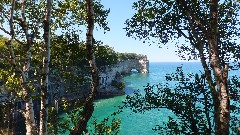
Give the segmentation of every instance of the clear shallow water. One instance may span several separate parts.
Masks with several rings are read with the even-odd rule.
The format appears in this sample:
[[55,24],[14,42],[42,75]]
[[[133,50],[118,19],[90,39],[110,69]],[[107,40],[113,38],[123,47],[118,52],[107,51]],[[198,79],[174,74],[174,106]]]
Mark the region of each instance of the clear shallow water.
[[[116,116],[121,119],[121,135],[151,135],[158,134],[151,129],[158,125],[162,125],[163,123],[168,121],[168,116],[174,117],[174,114],[169,110],[165,109],[148,111],[143,114],[136,113],[132,113],[130,109],[124,109],[122,113]],[[162,63],[150,63],[150,74],[133,74],[124,78],[124,80],[126,83],[126,93],[131,95],[135,90],[140,90],[138,91],[143,92],[144,87],[142,87],[148,83],[152,85],[165,81],[165,75],[170,74],[176,71],[177,67],[183,65],[184,72],[187,73],[191,72],[194,73],[198,72],[202,69],[200,63],[191,62],[187,63],[177,63],[164,62]],[[102,120],[106,117],[111,115],[115,111],[119,108],[115,107],[123,104],[120,103],[125,100],[125,96],[119,96],[115,97],[106,99],[97,100],[95,103],[95,110],[93,116],[98,120]]]
[[[148,111],[143,114],[136,113],[132,113],[132,111],[128,109],[124,109],[122,113],[121,113],[115,117],[116,119],[121,118],[121,124],[120,135],[154,135],[159,134],[151,129],[158,125],[163,125],[163,122],[168,122],[168,116],[174,117],[174,114],[169,110],[165,109]],[[142,93],[144,88],[143,86],[149,83],[152,85],[165,81],[165,75],[170,74],[176,71],[177,67],[183,66],[184,73],[196,73],[202,71],[201,63],[193,62],[181,62],[183,63],[177,62],[172,63],[170,62],[163,62],[159,63],[150,63],[150,74],[133,74],[124,78],[124,80],[126,83],[126,93],[131,95],[134,91],[138,90]],[[92,117],[97,118],[98,122],[109,116],[118,109],[117,105],[118,106],[122,105],[122,103],[125,99],[125,95],[106,99],[102,99],[95,101],[95,110]],[[238,75],[238,71],[231,71],[230,76],[234,74]],[[93,123],[93,118],[89,121],[89,125]],[[66,133],[66,135],[68,134],[70,133]]]

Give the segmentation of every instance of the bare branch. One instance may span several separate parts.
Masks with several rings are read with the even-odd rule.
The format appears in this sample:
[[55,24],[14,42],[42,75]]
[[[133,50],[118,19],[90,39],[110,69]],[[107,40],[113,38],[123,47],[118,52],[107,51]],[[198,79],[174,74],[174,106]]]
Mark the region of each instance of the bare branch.
[[2,27],[0,27],[0,31],[1,30],[5,33],[11,36],[11,33],[4,28]]
[[170,25],[181,34],[187,39],[190,39],[183,31],[174,25]]
[[3,9],[1,12],[3,16],[7,19],[8,22],[10,22],[9,14],[8,16],[7,14]]

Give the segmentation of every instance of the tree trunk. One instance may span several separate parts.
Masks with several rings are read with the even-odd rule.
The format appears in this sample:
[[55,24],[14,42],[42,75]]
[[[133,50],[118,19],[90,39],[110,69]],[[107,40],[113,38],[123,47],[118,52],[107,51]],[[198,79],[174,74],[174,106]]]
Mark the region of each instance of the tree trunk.
[[[26,134],[29,135],[33,135],[37,134],[36,122],[35,121],[34,115],[33,102],[31,93],[32,93],[30,89],[29,84],[28,74],[30,69],[30,65],[32,54],[32,49],[33,41],[35,37],[38,30],[38,26],[40,22],[40,21],[36,24],[35,28],[32,32],[32,34],[29,34],[28,29],[28,22],[26,21],[25,10],[26,6],[26,2],[25,0],[21,0],[21,4],[19,1],[18,3],[18,7],[20,4],[21,8],[21,10],[18,14],[22,14],[21,18],[17,18],[14,14],[15,6],[15,0],[11,0],[11,6],[9,18],[9,22],[10,32],[4,31],[5,32],[11,36],[11,38],[5,43],[8,49],[9,54],[9,58],[1,54],[1,56],[2,56],[8,60],[15,69],[16,71],[17,72],[21,74],[21,85],[23,93],[23,99],[25,103],[25,112],[22,113],[24,113],[26,129]],[[20,66],[20,62],[16,62],[16,58],[14,52],[13,46],[12,45],[13,41],[15,38],[14,23],[18,23],[21,27],[26,38],[27,42],[25,48],[26,46],[25,58],[23,59],[23,63],[24,63],[23,67]],[[15,21],[12,20],[15,19]]]
[[87,8],[87,12],[88,20],[87,18],[88,27],[86,35],[86,45],[87,57],[89,62],[89,66],[91,71],[92,81],[90,92],[84,103],[83,107],[83,111],[81,115],[81,117],[75,130],[70,133],[73,135],[78,135],[83,133],[83,131],[87,132],[86,127],[87,129],[87,123],[91,117],[94,110],[94,103],[93,105],[94,98],[99,87],[99,81],[98,70],[96,65],[93,47],[93,38],[94,20],[94,15],[93,4],[93,0],[86,0]]
[[32,98],[30,93],[31,93],[29,88],[28,75],[28,71],[30,67],[30,65],[28,62],[23,68],[23,70],[21,70],[18,66],[16,62],[16,59],[12,45],[13,39],[12,37],[6,44],[8,48],[10,56],[10,62],[15,69],[21,73],[22,84],[21,82],[21,84],[23,92],[23,99],[25,103],[25,109],[24,116],[26,120],[25,119],[26,129],[26,135],[29,135],[36,134],[36,126],[34,116],[33,103]]
[[26,48],[26,57],[24,61],[24,64],[22,72],[22,83],[24,95],[25,109],[25,116],[26,122],[25,120],[26,126],[26,134],[28,135],[37,134],[37,129],[35,120],[34,116],[33,101],[31,95],[32,92],[31,91],[29,87],[29,83],[28,74],[30,69],[30,65],[32,54],[32,46],[34,37],[32,35],[32,38],[28,32],[28,24],[26,20],[25,12],[26,2],[25,0],[22,0],[21,5],[21,13],[22,17],[19,25],[23,28],[21,29],[23,30],[27,41]]
[[[31,50],[31,46],[28,45],[30,45],[29,42],[27,43],[28,48],[27,55],[27,61],[25,61],[25,64],[22,70],[17,64],[15,54],[12,45],[14,37],[15,39],[15,34],[13,26],[13,18],[15,6],[15,0],[12,0],[11,7],[11,11],[10,18],[9,22],[10,30],[11,37],[9,41],[5,43],[7,47],[9,52],[10,58],[9,60],[11,64],[16,70],[17,72],[18,70],[21,74],[22,83],[21,84],[24,95],[23,99],[25,103],[25,111],[24,116],[26,120],[25,119],[26,129],[26,135],[30,135],[34,134],[36,130],[36,126],[35,124],[33,106],[32,99],[30,95],[30,91],[28,85],[28,73],[30,66]],[[22,11],[23,19],[22,24],[25,20],[24,14],[25,8],[25,1],[23,0],[22,3]],[[27,28],[25,27],[23,27],[23,29]],[[26,40],[29,41],[29,38]],[[28,37],[28,35],[25,36]],[[25,34],[27,34],[26,32]]]
[[230,105],[230,101],[229,96],[227,78],[228,80],[228,66],[226,63],[225,67],[221,67],[221,64],[219,60],[219,53],[217,41],[218,25],[218,0],[211,0],[210,7],[210,19],[211,19],[209,38],[208,40],[209,46],[210,64],[213,70],[216,83],[218,91],[218,102],[219,100],[218,106],[219,104],[218,110],[215,110],[215,113],[217,113],[216,121],[216,134],[219,135],[229,135],[229,125],[230,113],[229,109]]
[[25,108],[26,106],[25,110],[26,109],[25,115],[26,123],[25,121],[26,127],[26,135],[29,135],[36,134],[35,132],[36,128],[35,130],[36,126],[35,124],[34,115],[33,106],[32,99],[28,99],[30,100],[25,100]]
[[44,45],[43,50],[44,48],[43,57],[43,63],[41,79],[41,103],[40,120],[40,130],[39,135],[46,135],[48,134],[47,130],[48,112],[48,101],[47,97],[48,91],[48,84],[49,82],[48,77],[49,71],[50,53],[50,27],[52,4],[52,0],[47,0],[46,15],[45,14],[44,25],[44,32],[43,36],[44,40]]
[[[178,0],[177,2],[179,3],[180,7],[184,7],[182,9],[188,16],[189,21],[198,25],[207,38],[208,42],[209,58],[210,64],[214,74],[214,78],[216,82],[216,86],[214,83],[212,75],[209,68],[206,63],[206,59],[204,55],[203,45],[202,45],[201,41],[196,34],[195,27],[197,26],[193,27],[190,22],[190,27],[192,27],[192,31],[193,35],[197,41],[197,43],[195,47],[197,48],[199,52],[202,65],[204,69],[205,75],[209,85],[212,95],[214,107],[214,115],[215,127],[215,131],[217,135],[228,135],[229,133],[229,124],[230,114],[229,109],[230,101],[229,96],[227,78],[228,80],[228,64],[224,67],[221,66],[222,64],[219,59],[219,53],[217,41],[218,29],[218,0],[210,0],[210,28],[208,29],[201,25],[201,24],[198,18],[189,9],[185,0]],[[217,88],[214,87],[217,86]]]
[[54,101],[54,106],[53,115],[54,119],[53,117],[53,125],[54,123],[53,127],[54,131],[53,133],[54,135],[58,135],[58,117],[57,119],[58,115],[58,107],[59,109],[58,105],[58,101],[56,98]]

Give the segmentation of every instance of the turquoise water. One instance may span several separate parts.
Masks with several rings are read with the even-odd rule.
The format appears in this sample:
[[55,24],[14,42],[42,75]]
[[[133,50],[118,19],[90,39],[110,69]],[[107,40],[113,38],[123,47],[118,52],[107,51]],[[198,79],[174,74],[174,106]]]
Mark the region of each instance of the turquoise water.
[[[176,62],[173,63],[169,62],[163,62],[161,63],[150,63],[150,73],[146,74],[133,74],[124,78],[124,80],[126,83],[126,87],[125,92],[130,95],[137,90],[142,93],[144,88],[143,86],[149,83],[152,85],[165,81],[165,75],[170,74],[176,71],[177,67],[183,66],[184,73],[196,73],[202,71],[201,63],[193,62],[182,62],[184,63]],[[124,109],[122,113],[119,114],[115,117],[116,119],[121,118],[121,124],[120,135],[154,135],[159,134],[151,130],[157,125],[163,125],[163,122],[168,122],[168,116],[174,117],[174,115],[171,111],[166,109],[154,110],[148,111],[143,114],[137,113],[132,113],[132,111],[128,109]],[[97,119],[98,122],[109,116],[119,108],[116,106],[121,106],[123,100],[124,102],[126,95],[106,99],[102,99],[95,101],[95,110],[92,116]],[[237,73],[237,72],[230,72],[230,76]],[[92,118],[89,122],[90,126],[93,122]]]
[[[153,135],[158,133],[151,130],[157,125],[161,125],[168,120],[168,116],[174,117],[174,114],[169,110],[165,109],[148,111],[143,114],[139,114],[133,113],[128,109],[124,109],[122,113],[116,116],[121,119],[121,135]],[[182,65],[185,73],[190,73],[190,72],[194,73],[198,72],[202,69],[200,63],[191,62],[185,63],[177,63],[164,62],[162,63],[150,63],[150,74],[133,74],[124,78],[124,80],[126,83],[126,93],[131,95],[135,90],[140,90],[138,91],[143,92],[143,86],[149,83],[152,85],[165,81],[165,75],[175,72],[177,67]],[[119,108],[116,107],[120,105],[125,100],[125,96],[119,96],[115,97],[106,99],[97,100],[95,103],[95,110],[93,116],[98,120],[102,120],[106,117],[110,115]]]

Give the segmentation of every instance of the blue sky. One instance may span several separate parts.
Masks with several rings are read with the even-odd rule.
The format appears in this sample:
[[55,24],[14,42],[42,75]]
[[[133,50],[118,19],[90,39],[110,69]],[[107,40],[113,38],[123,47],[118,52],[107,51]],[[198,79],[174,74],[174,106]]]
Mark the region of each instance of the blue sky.
[[[103,41],[103,43],[108,45],[114,48],[115,51],[120,52],[127,52],[143,54],[147,55],[150,62],[176,62],[180,61],[180,59],[176,54],[175,50],[176,51],[177,49],[174,44],[169,43],[168,45],[161,48],[158,47],[157,44],[153,44],[150,46],[146,43],[142,43],[142,41],[136,40],[130,37],[127,37],[126,34],[125,30],[123,28],[125,27],[124,22],[132,17],[135,11],[132,8],[133,2],[138,0],[101,0],[102,4],[106,7],[104,8],[110,8],[111,11],[108,17],[109,26],[111,30],[105,34],[104,34],[103,30],[96,30],[95,28],[94,35],[95,39]],[[1,31],[0,30],[0,35],[3,35],[8,36]],[[82,33],[81,38],[85,39],[84,35],[86,34]],[[84,32],[85,30],[82,31]]]
[[[102,4],[106,7],[104,8],[110,8],[111,11],[108,17],[109,26],[111,30],[107,32],[104,34],[103,30],[96,30],[95,28],[94,35],[95,39],[103,41],[103,43],[108,45],[114,48],[115,51],[120,52],[127,52],[134,53],[143,54],[147,55],[150,62],[175,62],[180,61],[180,59],[176,54],[175,52],[177,49],[174,44],[169,44],[168,47],[164,46],[161,48],[158,47],[157,44],[152,44],[150,47],[148,43],[143,44],[142,41],[136,40],[130,37],[127,37],[126,34],[125,30],[123,28],[125,27],[124,23],[126,20],[131,18],[135,11],[132,8],[133,2],[138,0],[101,0]],[[0,35],[2,35],[9,36],[4,33],[0,30]],[[81,37],[84,39],[85,34],[83,33]],[[82,31],[85,32],[85,30]]]
[[111,30],[105,34],[102,30],[95,30],[94,33],[95,39],[103,41],[103,43],[108,45],[115,48],[114,49],[114,50],[120,52],[131,52],[136,53],[143,54],[147,55],[150,62],[173,62],[180,61],[180,59],[176,54],[175,52],[177,49],[174,44],[168,44],[168,50],[166,46],[162,47],[164,48],[160,48],[156,45],[158,44],[152,44],[150,47],[148,43],[143,44],[142,41],[136,40],[130,37],[127,37],[126,34],[125,30],[123,28],[125,27],[124,23],[126,20],[131,18],[135,11],[132,8],[133,2],[137,0],[103,0],[101,1],[105,8],[110,8],[111,11],[108,17],[109,26]]

